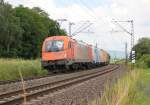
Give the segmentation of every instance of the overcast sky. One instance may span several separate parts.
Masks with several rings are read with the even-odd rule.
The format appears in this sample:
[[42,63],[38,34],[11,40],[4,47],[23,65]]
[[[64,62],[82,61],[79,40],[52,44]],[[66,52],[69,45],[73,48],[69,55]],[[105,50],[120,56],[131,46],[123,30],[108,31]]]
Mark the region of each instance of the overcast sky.
[[[108,50],[113,50],[124,51],[124,44],[126,41],[129,45],[128,47],[130,47],[130,36],[124,32],[119,28],[112,23],[112,19],[119,20],[129,20],[133,19],[134,20],[135,36],[135,43],[141,37],[150,37],[150,0],[4,0],[7,1],[14,6],[17,6],[21,4],[23,5],[31,8],[37,6],[41,8],[47,12],[49,14],[50,18],[52,18],[56,20],[62,18],[68,19],[67,20],[75,23],[76,24],[72,26],[72,32],[73,32],[80,29],[77,28],[80,28],[83,23],[88,20],[93,23],[86,31],[90,31],[95,33],[81,33],[74,37],[76,39],[82,40],[91,44],[99,43],[98,44],[99,47]],[[129,31],[131,30],[130,25],[129,23],[120,23],[121,25]],[[63,22],[61,26],[68,31],[68,22]],[[111,29],[119,31],[117,32],[118,33],[110,31],[113,30]]]

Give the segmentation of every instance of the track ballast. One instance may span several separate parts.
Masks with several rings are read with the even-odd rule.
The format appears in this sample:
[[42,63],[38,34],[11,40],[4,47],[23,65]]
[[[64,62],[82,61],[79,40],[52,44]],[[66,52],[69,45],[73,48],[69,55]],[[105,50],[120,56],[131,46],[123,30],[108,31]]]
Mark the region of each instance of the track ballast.
[[119,65],[113,65],[108,68],[105,68],[102,70],[91,73],[86,73],[88,74],[81,75],[66,79],[63,79],[59,81],[57,81],[50,83],[44,84],[44,83],[41,85],[28,88],[25,89],[26,93],[23,93],[23,90],[18,90],[10,92],[4,94],[0,94],[0,105],[18,105],[23,103],[24,102],[24,98],[27,102],[33,99],[35,99],[39,97],[43,96],[47,94],[52,93],[59,90],[70,87],[70,86],[75,85],[79,83],[81,83],[87,80],[100,76],[113,71],[119,68]]

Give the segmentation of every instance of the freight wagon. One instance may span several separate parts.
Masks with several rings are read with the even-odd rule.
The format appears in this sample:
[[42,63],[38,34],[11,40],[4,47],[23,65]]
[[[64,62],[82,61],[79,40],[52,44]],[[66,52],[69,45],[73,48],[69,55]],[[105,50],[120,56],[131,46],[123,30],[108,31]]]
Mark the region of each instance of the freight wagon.
[[106,51],[98,49],[97,47],[90,45],[81,41],[78,41],[67,36],[52,36],[54,37],[49,37],[44,40],[42,48],[42,67],[51,71],[58,69],[62,70],[63,68],[67,70],[68,70],[87,69],[92,67],[99,66],[99,65],[104,64],[102,65],[108,64],[109,60],[108,54]]
[[109,64],[110,60],[110,56],[107,52],[102,49],[101,49],[100,53],[101,61],[101,65],[105,65]]

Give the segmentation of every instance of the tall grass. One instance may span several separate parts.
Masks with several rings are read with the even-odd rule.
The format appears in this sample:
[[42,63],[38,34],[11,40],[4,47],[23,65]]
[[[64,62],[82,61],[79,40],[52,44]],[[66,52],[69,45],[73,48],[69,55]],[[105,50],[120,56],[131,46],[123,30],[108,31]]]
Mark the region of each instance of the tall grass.
[[[139,92],[137,85],[141,75],[141,71],[139,70],[131,70],[133,71],[129,71],[126,76],[123,77],[116,82],[118,83],[116,83],[112,86],[106,85],[106,87],[105,87],[103,95],[102,94],[101,98],[97,99],[88,105],[143,105],[143,104],[138,104],[135,102],[137,97],[138,97],[138,90]],[[145,103],[144,105],[147,105]]]
[[35,60],[31,60],[15,59],[0,59],[0,80],[11,80],[20,79],[19,71],[17,70],[20,70],[22,74],[22,75],[24,78],[27,77],[37,76],[42,75],[46,75],[47,73],[47,71],[46,70],[42,70],[41,66],[40,61],[39,59]]
[[24,100],[23,103],[23,105],[27,105],[26,90],[25,83],[25,82],[23,78],[22,73],[20,69],[18,69],[21,80],[22,87]]

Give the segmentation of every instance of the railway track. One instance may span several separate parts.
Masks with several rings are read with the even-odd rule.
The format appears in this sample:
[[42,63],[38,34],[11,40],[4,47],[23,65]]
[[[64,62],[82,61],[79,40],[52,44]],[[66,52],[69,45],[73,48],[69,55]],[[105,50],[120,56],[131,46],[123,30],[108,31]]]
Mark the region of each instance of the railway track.
[[[50,73],[47,75],[43,76],[39,76],[31,77],[23,78],[24,81],[30,81],[31,80],[44,78],[52,76],[50,77],[55,76],[56,76],[60,75],[73,73],[76,72],[80,72],[81,70],[78,71],[70,71],[63,73],[64,72],[56,73]],[[17,79],[19,80],[0,80],[0,85],[4,85],[18,82],[21,82],[21,79]]]
[[103,69],[105,70],[98,71],[91,73],[78,76],[70,78],[57,81],[45,84],[44,83],[41,85],[28,88],[25,89],[26,93],[23,93],[23,90],[17,90],[15,91],[2,94],[0,94],[0,105],[19,105],[23,103],[24,101],[24,99],[25,97],[27,102],[33,99],[35,99],[42,96],[46,95],[50,93],[52,93],[59,90],[69,87],[73,85],[75,85],[79,83],[81,83],[85,81],[105,74],[113,71],[119,68],[119,65],[115,65],[108,68]]
[[[39,79],[51,76],[62,75],[67,73],[55,73],[57,74],[53,73],[49,73],[48,75],[43,76],[39,76],[31,77],[23,78],[24,81],[28,81],[36,79]],[[0,81],[0,85],[11,84],[12,83],[21,82],[21,79],[17,79],[19,80],[4,80]],[[68,74],[71,73],[73,72],[68,72]]]

